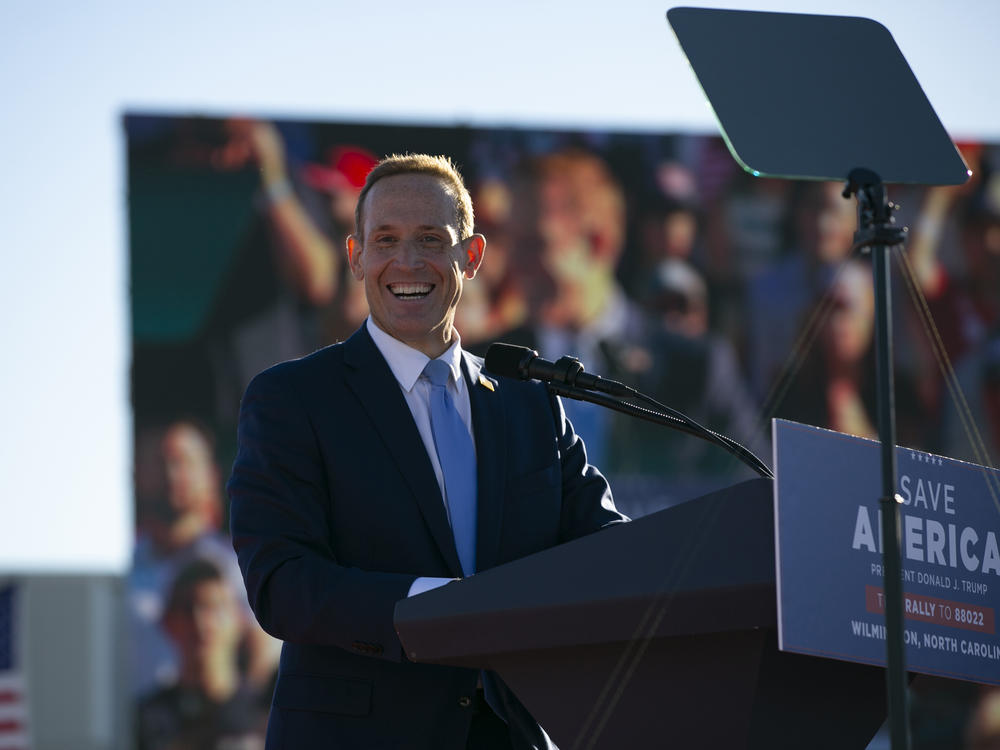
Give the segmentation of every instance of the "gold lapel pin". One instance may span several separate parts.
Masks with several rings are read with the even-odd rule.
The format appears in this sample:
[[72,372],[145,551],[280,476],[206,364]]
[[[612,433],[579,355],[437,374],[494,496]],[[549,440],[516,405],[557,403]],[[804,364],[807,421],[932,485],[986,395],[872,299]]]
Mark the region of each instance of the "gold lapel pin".
[[479,384],[486,388],[491,392],[495,392],[495,389],[493,383],[483,375],[481,373],[479,376]]

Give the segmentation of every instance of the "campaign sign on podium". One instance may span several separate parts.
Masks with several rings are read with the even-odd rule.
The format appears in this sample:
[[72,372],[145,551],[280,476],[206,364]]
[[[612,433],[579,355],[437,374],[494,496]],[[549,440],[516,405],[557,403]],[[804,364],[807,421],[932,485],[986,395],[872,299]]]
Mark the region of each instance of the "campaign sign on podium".
[[[882,577],[879,442],[783,420],[774,420],[775,512],[776,567],[779,647],[783,650],[884,666],[886,653]],[[1000,638],[996,614],[1000,608],[1000,472],[972,464],[898,446],[898,492],[902,500],[900,525],[903,574],[906,663],[910,671],[1000,685]]]

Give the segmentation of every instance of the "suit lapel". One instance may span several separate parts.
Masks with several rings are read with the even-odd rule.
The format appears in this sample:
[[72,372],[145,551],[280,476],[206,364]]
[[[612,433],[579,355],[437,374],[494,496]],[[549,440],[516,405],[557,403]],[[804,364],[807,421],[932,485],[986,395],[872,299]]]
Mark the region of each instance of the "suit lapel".
[[461,576],[461,567],[440,489],[424,445],[399,385],[381,354],[363,325],[344,345],[347,383],[372,421],[386,449],[400,469],[418,504],[426,523],[452,574],[457,577]]
[[506,441],[500,386],[496,380],[484,375],[474,377],[470,374],[478,368],[470,368],[469,355],[463,353],[464,372],[469,392],[477,457],[477,540],[476,571],[487,569],[495,565],[498,557],[501,531],[503,487]]

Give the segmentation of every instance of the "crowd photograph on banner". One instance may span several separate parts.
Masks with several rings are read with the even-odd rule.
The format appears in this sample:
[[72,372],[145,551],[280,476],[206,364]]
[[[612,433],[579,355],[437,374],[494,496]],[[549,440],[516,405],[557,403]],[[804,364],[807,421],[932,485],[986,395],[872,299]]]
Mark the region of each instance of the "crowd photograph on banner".
[[[719,136],[684,133],[467,127],[390,122],[274,120],[241,115],[202,117],[136,112],[125,115],[134,423],[135,533],[133,563],[127,578],[130,694],[137,746],[145,750],[262,748],[280,646],[253,618],[230,538],[225,486],[235,455],[240,397],[255,374],[272,365],[347,339],[369,316],[363,285],[352,277],[345,247],[367,172],[385,155],[414,152],[446,155],[459,167],[475,204],[475,230],[487,238],[484,263],[475,279],[466,283],[455,323],[464,349],[482,356],[493,341],[529,347],[545,358],[578,357],[587,372],[623,382],[745,446],[770,464],[771,419],[777,417],[877,440],[873,287],[870,258],[853,246],[858,211],[841,184],[753,178],[739,168]],[[906,253],[893,253],[896,409],[899,445],[984,464],[1000,459],[1000,144],[967,142],[958,145],[974,176],[959,187],[893,186],[899,223],[909,226]],[[716,445],[585,403],[564,398],[566,414],[586,444],[588,459],[609,477],[618,509],[634,519],[754,476],[752,471]],[[995,696],[964,682],[914,697],[940,726],[1000,739]],[[968,403],[956,403],[956,384]]]

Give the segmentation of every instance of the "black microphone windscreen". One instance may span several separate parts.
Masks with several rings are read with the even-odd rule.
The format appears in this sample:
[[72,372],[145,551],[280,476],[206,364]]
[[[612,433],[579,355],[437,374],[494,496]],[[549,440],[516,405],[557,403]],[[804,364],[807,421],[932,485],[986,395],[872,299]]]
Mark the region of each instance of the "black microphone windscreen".
[[485,358],[485,367],[490,373],[501,376],[524,379],[520,368],[521,364],[528,355],[535,355],[534,351],[524,347],[501,343],[493,343],[488,348]]

